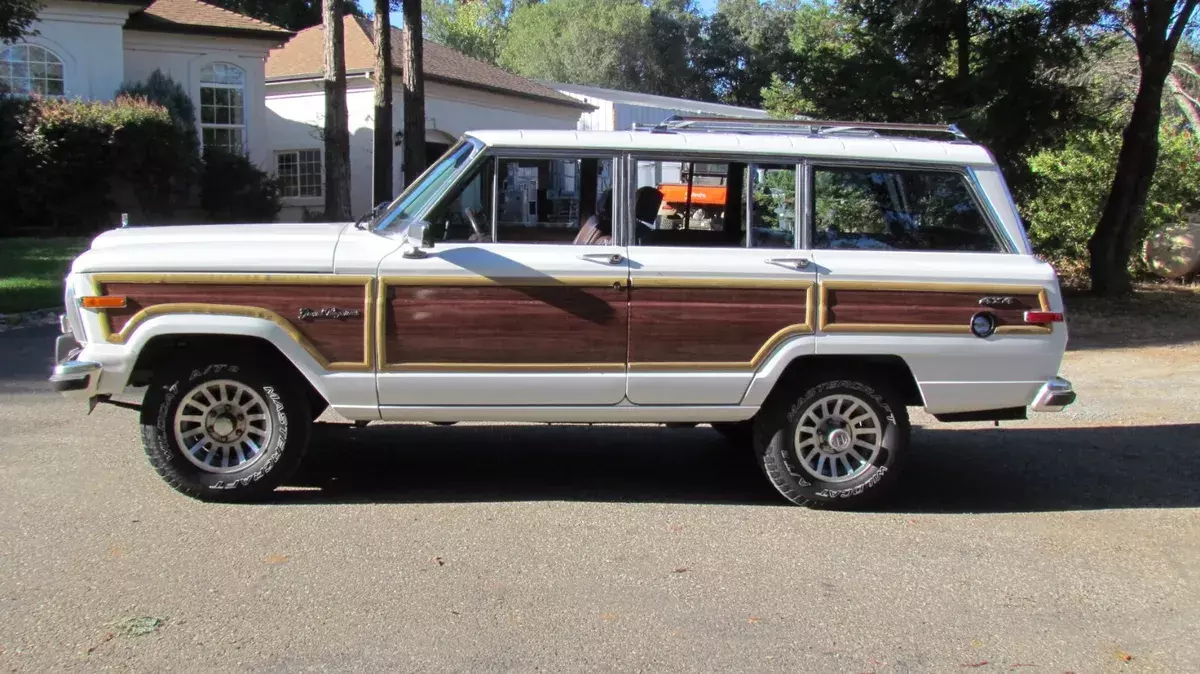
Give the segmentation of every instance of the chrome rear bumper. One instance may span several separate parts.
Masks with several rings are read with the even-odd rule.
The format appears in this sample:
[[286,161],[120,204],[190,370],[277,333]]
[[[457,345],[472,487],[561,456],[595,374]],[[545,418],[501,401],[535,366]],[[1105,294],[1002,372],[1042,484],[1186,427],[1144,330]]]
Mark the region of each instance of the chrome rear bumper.
[[1057,412],[1076,401],[1076,395],[1069,380],[1059,377],[1054,377],[1045,383],[1038,392],[1031,407],[1032,411],[1039,412]]

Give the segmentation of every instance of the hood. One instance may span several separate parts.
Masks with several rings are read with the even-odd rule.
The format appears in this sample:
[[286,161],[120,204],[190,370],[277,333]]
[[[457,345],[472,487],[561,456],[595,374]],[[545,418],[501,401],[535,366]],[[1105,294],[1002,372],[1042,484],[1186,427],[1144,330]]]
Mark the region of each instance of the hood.
[[75,260],[71,271],[78,273],[107,272],[161,272],[328,273],[333,271],[334,251],[342,232],[352,224],[346,223],[311,223],[273,224],[171,226],[120,228],[103,233],[93,240],[91,248]]

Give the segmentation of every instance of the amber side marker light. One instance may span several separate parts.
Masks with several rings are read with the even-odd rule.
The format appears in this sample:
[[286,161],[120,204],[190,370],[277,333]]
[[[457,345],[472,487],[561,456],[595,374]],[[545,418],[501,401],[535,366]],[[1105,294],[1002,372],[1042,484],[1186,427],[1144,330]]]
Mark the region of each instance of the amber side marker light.
[[1064,314],[1060,312],[1034,311],[1026,311],[1024,315],[1024,319],[1027,324],[1046,324],[1064,322]]
[[127,305],[127,298],[123,296],[86,296],[80,298],[80,305],[86,309],[114,309],[125,308]]

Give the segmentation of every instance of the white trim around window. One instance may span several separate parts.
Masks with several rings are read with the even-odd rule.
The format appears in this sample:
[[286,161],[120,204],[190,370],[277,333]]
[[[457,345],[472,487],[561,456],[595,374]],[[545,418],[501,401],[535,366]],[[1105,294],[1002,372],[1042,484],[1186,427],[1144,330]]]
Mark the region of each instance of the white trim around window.
[[246,81],[245,69],[231,63],[216,62],[205,65],[201,70],[200,81],[199,114],[202,147],[218,147],[233,153],[242,154],[246,153],[246,118],[247,114],[245,97]]
[[23,96],[31,95],[57,97],[65,95],[65,68],[63,60],[52,50],[41,45],[29,43],[17,43],[0,49],[0,92]]
[[280,187],[281,197],[289,199],[323,199],[324,177],[323,154],[320,148],[279,150],[275,152],[275,171]]

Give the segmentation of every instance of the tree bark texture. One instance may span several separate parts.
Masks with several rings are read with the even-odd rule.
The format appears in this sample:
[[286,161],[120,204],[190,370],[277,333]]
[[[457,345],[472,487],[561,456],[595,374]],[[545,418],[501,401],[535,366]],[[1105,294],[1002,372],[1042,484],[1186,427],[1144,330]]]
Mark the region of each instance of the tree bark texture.
[[324,54],[324,69],[323,80],[325,99],[324,139],[325,143],[325,217],[330,220],[351,220],[348,114],[346,100],[346,82],[344,48],[344,36],[342,4],[337,0],[323,0]]
[[404,24],[403,56],[402,61],[404,90],[403,95],[403,173],[406,186],[415,181],[424,170],[426,162],[425,147],[425,107],[423,61],[423,36],[420,0],[403,0],[402,13]]
[[375,0],[373,27],[375,52],[373,178],[372,205],[392,200],[393,162],[393,109],[390,7],[390,0]]
[[1144,208],[1153,179],[1159,151],[1158,136],[1162,113],[1162,95],[1172,67],[1175,49],[1185,26],[1196,6],[1198,0],[1184,0],[1181,10],[1172,21],[1176,0],[1131,0],[1130,5],[1130,20],[1136,43],[1140,68],[1139,86],[1130,120],[1124,131],[1115,174],[1102,215],[1088,243],[1092,292],[1099,295],[1112,295],[1131,292],[1132,286],[1129,264],[1140,231]]

